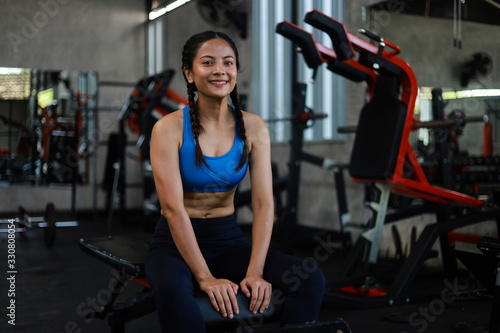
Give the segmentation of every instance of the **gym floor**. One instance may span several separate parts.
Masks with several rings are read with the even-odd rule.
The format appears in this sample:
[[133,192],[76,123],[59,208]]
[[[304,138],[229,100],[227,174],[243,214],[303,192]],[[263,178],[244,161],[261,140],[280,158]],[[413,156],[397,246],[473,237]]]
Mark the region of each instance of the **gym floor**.
[[[90,308],[99,306],[108,294],[109,286],[114,280],[113,270],[109,266],[82,252],[78,245],[80,238],[88,238],[107,235],[106,216],[101,216],[95,221],[90,215],[78,214],[79,227],[58,228],[53,249],[46,248],[42,230],[33,230],[16,236],[16,265],[15,296],[16,308],[15,327],[8,324],[6,314],[8,286],[6,282],[7,268],[0,284],[2,298],[0,332],[58,333],[65,332],[90,332],[95,333],[110,332],[107,321],[98,319],[86,320],[81,314]],[[319,320],[326,321],[342,318],[347,322],[353,333],[372,332],[400,333],[407,332],[440,332],[483,332],[488,323],[491,304],[487,298],[479,298],[474,295],[475,284],[472,278],[466,274],[457,281],[460,290],[470,290],[457,297],[451,297],[443,293],[448,287],[443,276],[437,272],[427,271],[421,273],[412,287],[411,294],[422,296],[418,302],[403,306],[368,309],[352,308],[324,302]],[[112,231],[112,235],[133,235],[139,238],[151,236],[151,232],[144,231],[139,214],[135,217],[128,214],[127,224],[114,223]],[[127,333],[159,332],[156,312],[128,323],[125,328]],[[320,264],[327,279],[335,272],[344,253],[340,250],[334,252],[329,258]],[[119,299],[126,300],[142,290],[141,285],[133,281],[129,281]],[[3,233],[0,237],[0,259],[6,268],[7,236]],[[255,332],[276,332],[275,326],[270,324],[255,328]],[[312,255],[309,249],[296,249],[295,255],[305,258]],[[58,213],[55,221],[62,221],[73,217]],[[461,322],[469,323],[468,328],[457,329]],[[409,317],[413,318],[412,324],[409,323]]]

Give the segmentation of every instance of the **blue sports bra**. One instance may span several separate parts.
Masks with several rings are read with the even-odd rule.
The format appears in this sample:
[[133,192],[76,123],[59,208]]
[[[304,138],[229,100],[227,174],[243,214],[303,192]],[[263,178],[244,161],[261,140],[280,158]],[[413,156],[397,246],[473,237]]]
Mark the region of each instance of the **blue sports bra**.
[[238,136],[237,126],[235,126],[235,137],[233,145],[229,152],[221,156],[213,157],[204,155],[205,160],[210,168],[209,170],[203,163],[198,167],[196,166],[195,149],[195,141],[193,136],[190,118],[189,107],[187,106],[183,108],[183,142],[179,154],[179,160],[180,172],[184,191],[193,192],[224,192],[236,188],[245,175],[248,167],[248,159],[243,167],[238,171],[237,169],[242,158],[244,141]]

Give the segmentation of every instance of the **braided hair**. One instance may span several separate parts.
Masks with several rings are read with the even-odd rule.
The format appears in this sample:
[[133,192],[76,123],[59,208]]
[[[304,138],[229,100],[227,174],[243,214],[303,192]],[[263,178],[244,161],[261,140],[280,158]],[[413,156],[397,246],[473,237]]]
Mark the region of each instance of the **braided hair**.
[[[239,55],[235,44],[229,36],[221,32],[210,31],[206,31],[192,36],[185,44],[182,54],[182,67],[184,78],[187,84],[187,88],[191,126],[195,142],[196,166],[199,167],[202,163],[208,167],[203,154],[199,141],[199,135],[203,132],[203,128],[200,122],[198,108],[195,102],[195,93],[197,90],[195,83],[189,83],[183,69],[192,70],[194,60],[201,45],[210,40],[220,38],[227,42],[234,52],[236,59],[236,68],[239,69]],[[239,163],[237,172],[243,167],[248,159],[249,152],[248,150],[246,132],[244,124],[243,116],[240,104],[236,84],[230,95],[231,100],[234,106],[236,118],[236,123],[238,134],[244,143],[242,157]]]

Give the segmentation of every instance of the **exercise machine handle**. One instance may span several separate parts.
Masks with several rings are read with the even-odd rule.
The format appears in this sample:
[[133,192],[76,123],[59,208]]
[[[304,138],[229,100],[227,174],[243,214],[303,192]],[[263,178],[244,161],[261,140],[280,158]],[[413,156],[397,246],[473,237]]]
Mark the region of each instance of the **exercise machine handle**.
[[290,22],[288,21],[284,21],[276,25],[276,32],[291,40],[293,42],[300,48],[300,50],[304,57],[306,63],[309,68],[314,69],[315,73],[317,68],[322,64],[322,60],[318,51],[316,47],[314,38],[311,34]]
[[335,20],[316,10],[314,10],[307,13],[304,20],[307,23],[327,33],[331,39],[334,50],[337,56],[337,59],[341,61],[352,59],[355,55],[352,47],[349,41],[345,27],[342,23]]
[[358,32],[379,43],[382,42],[383,42],[383,38],[365,29],[361,28],[357,30],[359,31]]
[[394,50],[393,52],[388,54],[388,56],[392,56],[400,53],[401,51],[400,47],[395,44],[384,39],[384,38],[377,35],[365,29],[361,28],[362,29],[358,29],[358,32],[379,43],[379,47],[379,52],[381,52],[380,49],[384,49],[382,48],[387,45],[388,46]]

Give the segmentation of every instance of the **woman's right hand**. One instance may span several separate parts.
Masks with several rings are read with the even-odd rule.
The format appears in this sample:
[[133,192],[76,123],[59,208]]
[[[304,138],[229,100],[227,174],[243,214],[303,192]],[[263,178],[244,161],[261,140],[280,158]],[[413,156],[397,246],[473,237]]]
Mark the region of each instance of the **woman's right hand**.
[[205,292],[208,296],[215,310],[221,313],[223,317],[233,318],[233,314],[238,314],[239,312],[236,296],[238,289],[238,285],[226,279],[218,279],[214,277],[210,277],[202,281],[199,281],[200,289]]

